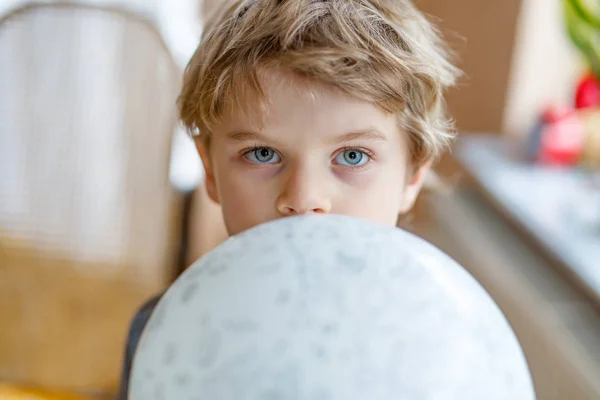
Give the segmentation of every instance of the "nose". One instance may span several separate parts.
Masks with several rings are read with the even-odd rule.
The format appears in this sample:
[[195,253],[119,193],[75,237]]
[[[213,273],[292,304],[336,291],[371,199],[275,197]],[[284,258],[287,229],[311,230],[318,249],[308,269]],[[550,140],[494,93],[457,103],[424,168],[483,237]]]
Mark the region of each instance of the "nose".
[[331,201],[327,190],[322,189],[327,186],[322,182],[323,174],[316,171],[311,171],[307,169],[299,166],[292,169],[283,186],[282,191],[277,200],[276,206],[277,210],[281,215],[286,216],[310,214],[325,214],[331,212]]

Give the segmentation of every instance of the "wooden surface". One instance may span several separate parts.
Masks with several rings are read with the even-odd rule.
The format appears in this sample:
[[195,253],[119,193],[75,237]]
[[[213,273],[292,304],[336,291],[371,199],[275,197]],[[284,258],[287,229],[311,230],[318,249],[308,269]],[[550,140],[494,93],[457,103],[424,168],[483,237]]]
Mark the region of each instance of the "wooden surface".
[[430,0],[419,0],[414,3],[424,12],[431,16],[432,20],[440,26],[447,40],[457,54],[457,64],[465,73],[458,86],[449,92],[447,99],[449,109],[461,131],[477,132],[481,131],[492,132],[501,132],[504,116],[504,110],[507,103],[508,85],[512,69],[514,48],[517,26],[522,0],[487,1],[477,0],[454,0],[450,1]]
[[0,254],[0,319],[2,327],[0,331],[0,379],[27,383],[48,388],[81,391],[114,392],[118,384],[123,350],[128,325],[136,309],[149,297],[162,289],[161,285],[137,284],[134,276],[127,277],[123,272],[120,276],[102,274],[106,266],[89,264],[73,264],[53,257],[48,254],[40,254],[24,249],[13,249],[2,243]]
[[89,397],[86,397],[64,393],[43,391],[36,389],[16,386],[0,383],[0,399],[5,400],[93,400]]
[[[553,168],[527,164],[519,160],[518,147],[512,148],[513,142],[501,138],[480,136],[463,138],[457,147],[455,153],[457,160],[471,177],[479,190],[498,211],[517,228],[520,233],[547,258],[549,262],[574,281],[583,292],[587,293],[591,301],[600,306],[600,273],[597,267],[600,259],[600,225],[591,221],[600,211],[600,205],[593,193],[593,189],[586,189],[584,177],[574,169]],[[583,214],[586,209],[590,211],[589,215]]]
[[421,230],[421,235],[455,259],[483,285],[505,314],[520,341],[532,372],[538,400],[600,400],[600,316],[595,308],[581,292],[551,266],[501,215],[470,187],[460,187],[452,197],[431,199],[429,211],[430,224]]

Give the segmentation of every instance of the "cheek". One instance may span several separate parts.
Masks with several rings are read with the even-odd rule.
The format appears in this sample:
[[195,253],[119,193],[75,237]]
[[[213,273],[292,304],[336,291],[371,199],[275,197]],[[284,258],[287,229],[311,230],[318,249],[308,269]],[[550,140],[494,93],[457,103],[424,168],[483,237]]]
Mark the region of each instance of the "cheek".
[[274,181],[278,171],[278,167],[258,167],[252,166],[247,163],[240,162],[231,164],[227,167],[226,173],[228,177],[228,182],[232,189],[241,197],[263,197],[268,196],[273,189]]
[[270,168],[256,169],[228,164],[220,168],[218,176],[218,188],[224,219],[230,234],[238,233],[270,218],[274,208],[275,201],[273,191],[272,179],[273,173]]
[[342,169],[335,173],[338,179],[348,186],[365,193],[369,192],[375,195],[382,192],[389,194],[393,193],[400,194],[406,185],[406,168],[399,164],[394,163],[392,164],[380,164],[363,170],[353,171],[349,169]]
[[248,173],[248,171],[240,173],[233,168],[231,168],[219,177],[219,189],[221,200],[223,204],[230,204],[238,208],[245,209],[251,207],[255,208],[261,206],[269,196],[270,189],[268,184],[268,180],[262,174]]
[[263,218],[265,204],[265,200],[260,197],[261,193],[260,190],[255,190],[247,185],[240,185],[233,182],[222,182],[222,186],[220,190],[221,206],[224,221],[230,235],[236,234],[250,228],[260,222]]
[[335,212],[374,220],[395,226],[396,219],[401,206],[404,193],[405,182],[404,169],[391,165],[384,168],[373,168],[367,171],[355,172],[347,171],[338,173],[338,177],[343,183],[342,189],[338,193]]
[[353,171],[347,168],[334,168],[334,174],[338,180],[347,185],[354,188],[359,189],[364,189],[374,182],[373,181],[377,176],[375,171],[371,168],[367,170],[357,171]]

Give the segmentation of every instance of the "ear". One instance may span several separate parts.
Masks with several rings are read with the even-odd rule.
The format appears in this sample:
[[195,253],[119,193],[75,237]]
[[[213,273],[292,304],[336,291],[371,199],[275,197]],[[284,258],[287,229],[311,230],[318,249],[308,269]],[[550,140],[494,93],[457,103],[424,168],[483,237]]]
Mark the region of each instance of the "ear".
[[209,152],[208,145],[204,139],[200,138],[195,138],[195,144],[203,164],[204,169],[205,173],[205,179],[204,184],[208,195],[211,200],[216,203],[220,204],[219,200],[218,191],[216,186],[216,182],[212,165]]
[[422,188],[427,176],[431,169],[432,161],[428,161],[422,165],[412,176],[405,189],[404,188],[404,193],[400,207],[399,214],[406,214],[413,206]]

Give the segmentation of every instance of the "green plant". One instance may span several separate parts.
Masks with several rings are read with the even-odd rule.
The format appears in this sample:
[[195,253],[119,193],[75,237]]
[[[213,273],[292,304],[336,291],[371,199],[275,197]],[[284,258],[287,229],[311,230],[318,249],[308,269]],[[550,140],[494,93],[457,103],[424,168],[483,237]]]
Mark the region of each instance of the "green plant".
[[600,79],[600,0],[563,0],[567,30],[570,38],[574,44],[578,47],[585,57],[593,74]]

